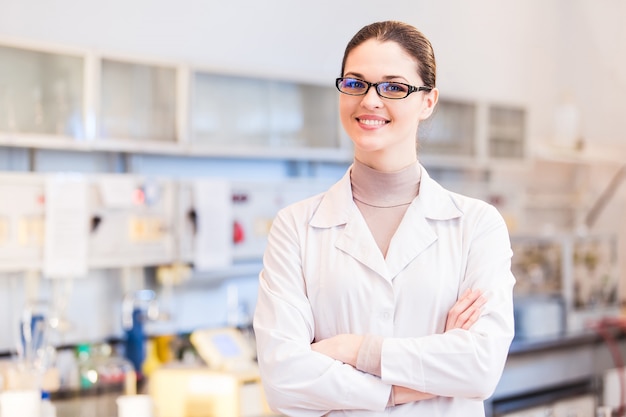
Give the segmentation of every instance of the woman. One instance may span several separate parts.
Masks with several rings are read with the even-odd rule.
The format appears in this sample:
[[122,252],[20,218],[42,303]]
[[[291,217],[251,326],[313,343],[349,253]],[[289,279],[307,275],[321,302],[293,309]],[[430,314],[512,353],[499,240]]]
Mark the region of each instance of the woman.
[[447,191],[430,178],[417,159],[416,140],[419,123],[431,115],[439,97],[435,84],[435,59],[430,42],[414,27],[398,22],[378,22],[362,28],[347,45],[337,86],[340,93],[340,117],[344,128],[354,143],[354,161],[344,177],[326,192],[295,204],[279,212],[271,229],[260,280],[258,303],[254,320],[260,371],[270,407],[288,416],[354,415],[361,416],[484,416],[482,400],[491,395],[501,375],[513,333],[512,289],[515,281],[510,270],[511,249],[507,229],[501,216],[489,204]]

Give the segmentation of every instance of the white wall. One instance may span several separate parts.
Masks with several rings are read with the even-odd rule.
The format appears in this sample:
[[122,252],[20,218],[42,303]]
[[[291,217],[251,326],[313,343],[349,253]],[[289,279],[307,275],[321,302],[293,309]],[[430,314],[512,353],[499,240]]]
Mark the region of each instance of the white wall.
[[561,49],[561,70],[555,84],[559,89],[558,93],[572,95],[580,108],[580,116],[581,132],[584,138],[610,143],[626,143],[626,105],[624,99],[626,95],[626,23],[626,2],[614,0],[602,0],[598,2],[582,0],[572,1],[569,8],[562,8],[565,13],[563,37],[560,41]]

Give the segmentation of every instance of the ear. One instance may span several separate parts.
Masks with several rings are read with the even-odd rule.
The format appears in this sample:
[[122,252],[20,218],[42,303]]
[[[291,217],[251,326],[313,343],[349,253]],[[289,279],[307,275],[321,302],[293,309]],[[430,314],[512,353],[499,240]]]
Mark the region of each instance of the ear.
[[436,87],[429,92],[424,95],[423,104],[422,111],[421,109],[419,120],[424,120],[431,116],[438,101],[439,90]]

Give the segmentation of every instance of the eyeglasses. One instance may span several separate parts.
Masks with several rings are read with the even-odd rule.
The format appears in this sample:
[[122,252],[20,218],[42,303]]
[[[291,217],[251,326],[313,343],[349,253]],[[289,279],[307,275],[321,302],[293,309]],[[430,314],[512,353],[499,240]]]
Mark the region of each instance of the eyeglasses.
[[356,78],[351,78],[341,77],[336,79],[336,87],[340,92],[348,95],[359,96],[367,94],[370,88],[374,87],[378,95],[383,98],[392,99],[401,99],[405,98],[412,93],[422,91],[431,91],[433,88],[424,86],[416,87],[405,83],[395,82],[384,82],[372,83]]

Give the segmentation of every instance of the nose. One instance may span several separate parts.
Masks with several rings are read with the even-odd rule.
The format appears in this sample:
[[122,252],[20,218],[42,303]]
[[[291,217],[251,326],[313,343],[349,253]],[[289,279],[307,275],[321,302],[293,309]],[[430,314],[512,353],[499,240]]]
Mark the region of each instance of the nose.
[[383,103],[381,98],[378,94],[375,87],[372,86],[368,91],[362,98],[361,103],[363,107],[368,108],[379,108],[383,106]]

